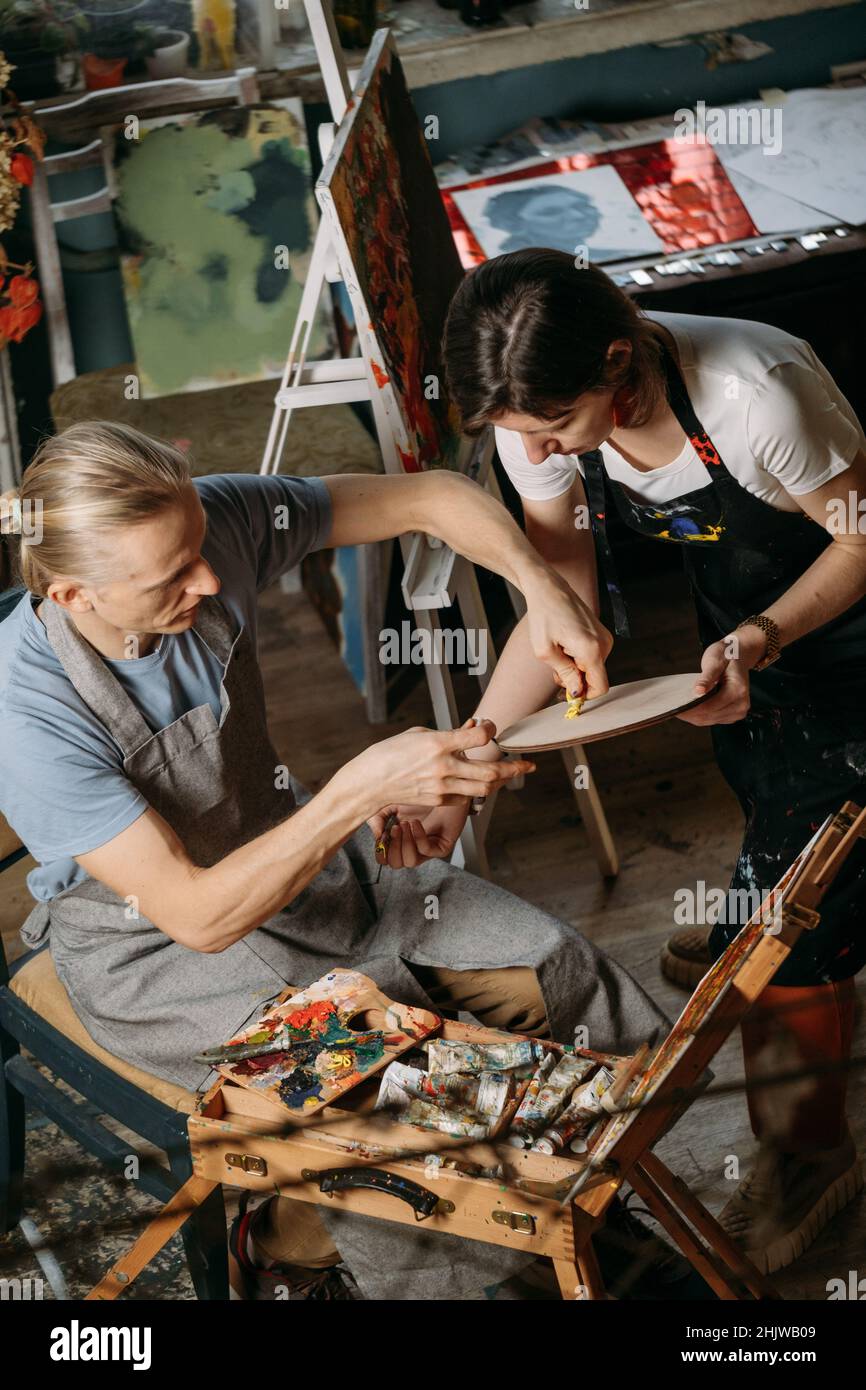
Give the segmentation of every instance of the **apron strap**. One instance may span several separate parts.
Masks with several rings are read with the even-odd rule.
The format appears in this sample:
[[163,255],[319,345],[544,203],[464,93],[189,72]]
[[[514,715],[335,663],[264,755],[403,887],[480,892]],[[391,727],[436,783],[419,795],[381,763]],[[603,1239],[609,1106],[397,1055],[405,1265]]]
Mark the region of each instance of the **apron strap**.
[[616,636],[631,637],[628,615],[606,526],[606,496],[604,466],[599,452],[595,450],[581,456],[585,484],[601,574],[611,607]]
[[664,346],[662,355],[668,395],[671,407],[678,422],[686,432],[702,463],[709,469],[715,468],[725,472],[722,459],[709,436],[697,417],[680,370],[670,351]]
[[[45,599],[42,615],[49,641],[67,676],[77,693],[119,745],[126,759],[153,737],[153,733],[136,705],[100,654],[83,637],[69,616],[53,600]],[[202,598],[194,629],[225,668],[233,644],[234,636],[231,621],[224,607],[213,597]]]
[[217,659],[224,670],[228,662],[237,634],[233,623],[225,607],[216,597],[206,596],[201,600],[193,629]]
[[83,637],[69,616],[52,599],[45,599],[42,615],[49,641],[72,685],[103,726],[117,740],[126,758],[152,736],[152,732],[138,709],[101,656]]

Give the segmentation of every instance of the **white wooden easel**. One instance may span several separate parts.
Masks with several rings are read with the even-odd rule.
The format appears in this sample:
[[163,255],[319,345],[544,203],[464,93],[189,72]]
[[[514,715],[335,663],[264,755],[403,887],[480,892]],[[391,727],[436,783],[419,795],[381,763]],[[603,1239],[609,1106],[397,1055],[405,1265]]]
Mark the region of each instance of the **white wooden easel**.
[[[315,315],[324,285],[343,279],[326,216],[319,223],[260,470],[264,474],[277,473],[293,409],[308,406],[365,401],[371,404],[386,472],[403,473],[394,433],[383,411],[367,355],[307,363],[306,356]],[[431,642],[439,625],[438,610],[458,601],[464,626],[490,630],[473,564],[432,538],[418,535],[400,537],[404,564],[403,594],[418,629],[428,632]],[[319,125],[320,153],[326,160],[352,95],[352,86],[346,69],[329,0],[303,0],[334,122]],[[575,798],[602,875],[611,876],[619,870],[616,849],[591,772],[586,789],[574,787],[577,766],[589,767],[580,747],[562,752]],[[489,877],[484,841],[496,797],[489,797],[483,811],[470,818],[452,857],[455,864]],[[461,723],[448,667],[432,662],[425,667],[437,728],[450,729]],[[371,618],[377,602],[376,627],[384,609],[384,588],[378,546],[360,546],[362,579]],[[491,464],[494,443],[489,431],[486,438],[472,447],[465,472],[499,495]],[[482,691],[487,687],[497,657],[489,646],[487,671],[477,677]],[[523,612],[523,596],[511,590],[518,616]],[[377,662],[366,659],[368,681],[377,670]],[[367,622],[367,643],[374,626]]]

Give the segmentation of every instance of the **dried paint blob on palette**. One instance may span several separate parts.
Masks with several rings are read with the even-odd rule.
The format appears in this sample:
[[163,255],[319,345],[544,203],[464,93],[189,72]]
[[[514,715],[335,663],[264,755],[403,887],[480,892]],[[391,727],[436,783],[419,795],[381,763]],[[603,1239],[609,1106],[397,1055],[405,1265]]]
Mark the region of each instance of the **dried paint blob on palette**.
[[576,718],[566,719],[568,706],[561,701],[512,724],[497,737],[496,743],[505,752],[534,752],[560,748],[601,740],[658,723],[700,703],[710,695],[695,696],[695,684],[701,673],[695,672],[640,680],[612,687],[605,695],[586,701]]

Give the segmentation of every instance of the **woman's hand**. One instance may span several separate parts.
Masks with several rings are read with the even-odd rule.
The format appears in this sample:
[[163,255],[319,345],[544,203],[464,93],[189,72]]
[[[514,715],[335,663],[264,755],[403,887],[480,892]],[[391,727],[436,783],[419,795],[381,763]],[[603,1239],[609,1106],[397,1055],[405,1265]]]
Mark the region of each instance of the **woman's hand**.
[[382,834],[388,814],[397,814],[398,820],[391,830],[387,853],[380,861],[393,869],[413,868],[431,859],[445,859],[449,858],[465,825],[471,803],[469,798],[459,798],[454,805],[432,808],[413,806],[393,806],[384,808],[367,822],[377,840]]
[[484,798],[503,783],[535,769],[534,764],[525,760],[475,761],[465,757],[466,750],[489,745],[496,727],[487,720],[476,724],[470,719],[461,729],[440,731],[416,727],[371,746],[341,769],[335,776],[346,786],[346,795],[365,808],[363,818],[368,819],[386,806],[415,805],[431,808],[456,805],[463,799]]
[[558,683],[570,694],[592,698],[605,694],[609,688],[605,664],[613,645],[613,637],[559,574],[550,569],[542,578],[524,588],[527,605],[527,618],[529,637],[535,656],[552,668]]
[[703,653],[700,678],[695,685],[695,695],[702,695],[718,686],[716,692],[701,704],[676,716],[685,722],[703,726],[738,722],[746,716],[750,707],[749,671],[762,654],[751,651],[745,640],[736,647],[739,655],[735,659],[728,656],[731,639],[725,638],[709,646]]

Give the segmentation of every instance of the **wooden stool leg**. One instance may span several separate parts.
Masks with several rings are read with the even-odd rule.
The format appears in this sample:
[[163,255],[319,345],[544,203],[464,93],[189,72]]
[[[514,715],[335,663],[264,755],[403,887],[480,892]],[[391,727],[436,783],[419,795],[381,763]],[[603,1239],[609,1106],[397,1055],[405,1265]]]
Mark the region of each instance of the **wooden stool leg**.
[[655,1154],[648,1150],[643,1156],[640,1166],[644,1173],[680,1210],[702,1235],[730,1269],[743,1283],[755,1298],[777,1299],[781,1297],[769,1279],[763,1275],[731,1238],[720,1224],[695,1196],[681,1178],[671,1172]]
[[[603,804],[582,746],[575,746],[560,750],[575,801],[600,871],[604,877],[615,877],[619,871],[619,862],[616,846],[606,816]],[[577,788],[574,783],[577,766],[586,767],[588,775],[588,785],[584,788]]]

